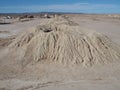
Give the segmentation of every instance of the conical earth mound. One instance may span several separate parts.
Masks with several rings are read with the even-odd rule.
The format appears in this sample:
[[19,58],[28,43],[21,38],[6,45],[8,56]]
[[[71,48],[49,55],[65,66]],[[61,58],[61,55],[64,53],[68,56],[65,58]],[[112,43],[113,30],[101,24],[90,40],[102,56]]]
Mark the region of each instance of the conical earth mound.
[[22,52],[21,58],[27,65],[27,63],[37,61],[45,61],[49,62],[58,63],[66,65],[83,65],[87,66],[95,64],[101,64],[113,61],[114,60],[119,60],[120,58],[120,50],[119,46],[115,45],[109,38],[101,34],[94,31],[89,31],[81,29],[77,24],[71,21],[64,18],[59,17],[49,21],[49,22],[43,25],[37,26],[37,27],[27,31],[28,32],[25,32],[16,38],[9,46],[9,48],[15,48],[17,49],[16,52],[19,48]]

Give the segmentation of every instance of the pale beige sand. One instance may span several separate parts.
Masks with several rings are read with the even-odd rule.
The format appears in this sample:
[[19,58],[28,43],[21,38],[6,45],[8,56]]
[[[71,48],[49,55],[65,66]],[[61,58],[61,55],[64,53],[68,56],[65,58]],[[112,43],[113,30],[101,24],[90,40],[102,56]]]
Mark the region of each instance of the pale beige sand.
[[114,60],[119,60],[120,58],[120,47],[114,44],[108,37],[101,34],[97,32],[90,30],[83,29],[76,24],[71,21],[66,19],[62,17],[58,17],[58,18],[53,19],[47,23],[46,23],[42,25],[36,27],[38,28],[32,28],[30,31],[30,29],[26,32],[17,37],[13,42],[9,45],[10,49],[15,49],[15,53],[17,53],[16,51],[20,52],[19,51],[18,49],[20,49],[22,53],[19,56],[22,61],[23,66],[27,66],[25,65],[28,64],[34,61],[38,62],[39,61],[57,62],[62,64],[69,65],[74,65],[81,64],[85,66],[90,66],[94,64],[97,64],[102,63],[102,64],[110,62]]
[[[79,89],[86,90],[119,90],[120,88],[119,84],[120,82],[120,63],[118,59],[117,61],[117,57],[119,60],[119,46],[115,44],[114,46],[114,42],[115,42],[119,44],[119,42],[117,42],[120,38],[119,34],[120,22],[118,19],[108,18],[101,18],[101,16],[97,17],[98,22],[92,15],[88,16],[84,16],[74,15],[74,17],[70,15],[71,19],[75,22],[79,24],[79,26],[76,30],[71,30],[71,28],[76,27],[76,24],[74,23],[75,26],[70,25],[70,29],[71,33],[69,33],[69,27],[64,24],[65,25],[60,26],[58,30],[54,29],[54,25],[52,28],[53,31],[46,35],[44,31],[47,27],[43,27],[41,31],[40,28],[41,26],[36,29],[26,29],[26,28],[35,26],[32,22],[37,23],[38,26],[40,23],[44,23],[41,25],[51,20],[44,20],[39,23],[35,22],[39,20],[35,20],[30,22],[26,22],[13,24],[17,26],[11,26],[13,27],[11,28],[16,28],[16,29],[15,32],[23,32],[18,30],[27,30],[26,32],[22,34],[11,44],[8,47],[12,49],[6,49],[6,46],[1,46],[0,61],[0,89],[7,90],[11,89],[14,90],[57,90],[55,89],[62,90],[81,90]],[[107,57],[103,58],[103,60],[107,63],[99,63],[98,63],[102,59],[98,59],[94,59],[95,61],[98,60],[98,62],[96,62],[99,64],[93,64],[89,67],[85,67],[80,64],[69,65],[67,66],[62,64],[51,62],[44,62],[44,60],[38,61],[45,56],[42,53],[37,56],[36,55],[36,51],[42,48],[44,52],[46,52],[43,48],[42,44],[41,45],[39,44],[41,43],[45,43],[47,39],[50,42],[50,46],[54,46],[51,40],[55,40],[52,37],[57,34],[60,38],[61,39],[57,41],[59,42],[58,46],[59,45],[63,44],[61,48],[67,48],[63,51],[63,56],[65,55],[69,62],[73,60],[74,62],[75,58],[70,59],[66,56],[67,54],[70,58],[70,55],[74,53],[69,54],[69,50],[71,49],[75,52],[79,50],[75,50],[70,47],[69,45],[74,44],[74,43],[67,44],[66,47],[64,45],[69,42],[68,37],[64,38],[61,38],[65,35],[70,37],[74,37],[71,40],[72,42],[76,42],[81,40],[81,36],[78,35],[84,34],[82,35],[90,39],[85,39],[90,44],[89,40],[93,42],[95,40],[99,41],[96,37],[100,38],[109,49],[104,51],[105,47],[99,47],[99,50],[103,51],[105,56],[108,55]],[[33,59],[31,60],[36,61],[31,63],[30,63],[23,67],[22,65],[23,65],[24,60],[21,61],[21,54],[23,58],[24,57],[28,56],[29,57],[29,53],[33,53]],[[0,31],[4,27],[5,31],[10,31],[13,29],[7,28],[10,27],[9,24],[8,27],[5,26],[1,26]],[[36,34],[31,42],[28,42],[31,37],[28,33]],[[96,47],[100,45],[102,46],[100,41],[97,45],[96,41],[95,41],[93,46]],[[84,49],[79,49],[87,52],[88,54],[88,55],[85,56],[89,56],[89,52],[88,48]],[[99,56],[99,54],[95,55],[97,53],[93,52],[94,58],[97,58],[97,55],[102,58],[102,55]],[[33,51],[28,51],[31,50],[31,46],[34,48],[38,46],[41,47],[37,49],[33,49]],[[48,47],[52,49],[51,50],[48,54],[54,55],[52,50],[55,48]],[[18,45],[20,49],[18,53],[17,49],[13,50],[12,48],[19,48],[17,47]],[[41,39],[40,34],[44,38],[46,38],[45,40],[40,41]],[[18,34],[18,33],[14,33],[10,35],[12,36]],[[109,40],[105,35],[106,35],[111,39],[114,41]],[[19,25],[24,25],[29,27],[22,27]],[[29,52],[27,56],[24,51]],[[64,31],[64,28],[68,28],[67,31]],[[91,32],[92,29],[96,30],[99,32],[93,31]],[[72,46],[77,48],[76,44]],[[89,31],[83,30],[87,28]],[[26,50],[27,45],[30,46]],[[40,43],[37,43],[38,39]],[[77,54],[75,54],[75,57],[77,57]],[[57,60],[61,62],[61,59]],[[97,33],[100,32],[104,34]],[[61,43],[62,42],[63,40],[64,44]],[[109,45],[109,43],[113,43],[112,44]],[[71,34],[75,34],[75,36],[73,35]],[[6,50],[11,50],[11,53],[10,51]],[[110,58],[108,59],[104,59],[106,58]],[[108,64],[109,59],[110,60],[110,61]],[[17,29],[18,26],[19,29]],[[68,34],[63,34],[66,33]],[[113,32],[113,37],[112,35]],[[111,50],[112,47],[112,52]],[[57,54],[60,55],[62,54]],[[52,58],[47,58],[50,59]]]

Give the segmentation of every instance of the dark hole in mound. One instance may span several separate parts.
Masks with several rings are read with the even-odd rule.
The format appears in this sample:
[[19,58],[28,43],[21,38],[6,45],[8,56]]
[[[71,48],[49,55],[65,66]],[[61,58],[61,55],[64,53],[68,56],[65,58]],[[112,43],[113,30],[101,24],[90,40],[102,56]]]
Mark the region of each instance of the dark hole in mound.
[[44,30],[43,31],[47,33],[47,32],[51,32],[53,30],[48,29]]

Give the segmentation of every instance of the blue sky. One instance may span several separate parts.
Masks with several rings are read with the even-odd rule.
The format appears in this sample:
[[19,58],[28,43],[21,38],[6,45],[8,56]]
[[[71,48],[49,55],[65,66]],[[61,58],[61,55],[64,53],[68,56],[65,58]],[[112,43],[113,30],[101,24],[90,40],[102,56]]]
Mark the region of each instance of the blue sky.
[[120,0],[0,0],[0,13],[14,13],[31,12],[43,12],[41,11],[46,12],[67,12],[84,13],[120,13]]

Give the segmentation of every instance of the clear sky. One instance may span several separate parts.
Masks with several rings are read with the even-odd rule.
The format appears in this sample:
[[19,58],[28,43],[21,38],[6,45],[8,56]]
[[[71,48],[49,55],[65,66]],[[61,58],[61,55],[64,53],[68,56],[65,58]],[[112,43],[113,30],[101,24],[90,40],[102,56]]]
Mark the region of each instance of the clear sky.
[[14,13],[31,12],[67,12],[84,13],[120,13],[120,0],[0,0],[0,13]]

